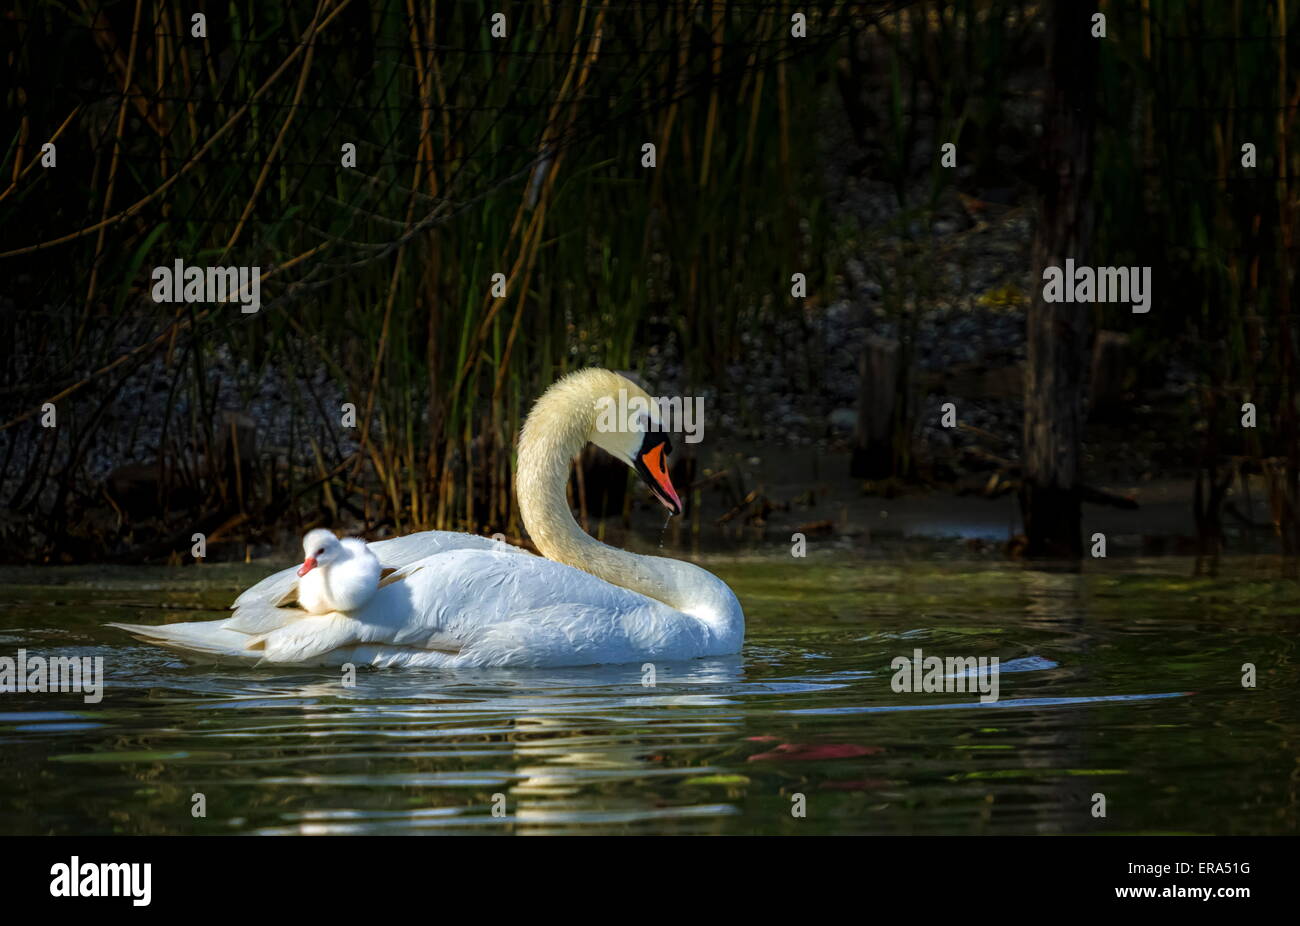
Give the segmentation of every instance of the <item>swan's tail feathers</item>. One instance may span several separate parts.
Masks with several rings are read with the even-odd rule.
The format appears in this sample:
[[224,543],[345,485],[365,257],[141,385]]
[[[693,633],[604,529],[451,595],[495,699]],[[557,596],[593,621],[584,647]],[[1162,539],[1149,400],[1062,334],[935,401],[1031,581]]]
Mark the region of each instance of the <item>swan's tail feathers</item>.
[[223,628],[224,621],[191,622],[152,626],[109,622],[108,626],[124,630],[143,641],[171,649],[187,657],[190,661],[199,663],[256,665],[263,660],[265,653],[260,649],[250,649],[249,645],[258,639],[248,634]]

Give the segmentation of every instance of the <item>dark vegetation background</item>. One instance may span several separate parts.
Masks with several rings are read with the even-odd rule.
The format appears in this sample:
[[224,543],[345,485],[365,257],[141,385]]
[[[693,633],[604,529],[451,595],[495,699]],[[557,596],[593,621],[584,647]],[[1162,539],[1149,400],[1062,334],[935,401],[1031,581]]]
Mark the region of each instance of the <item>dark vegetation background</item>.
[[[1101,3],[1108,34],[1092,38],[1091,6],[969,0],[955,3],[562,2],[484,3],[341,0],[173,4],[151,0],[15,1],[2,15],[5,85],[0,172],[0,555],[16,561],[187,560],[193,532],[206,533],[212,557],[247,556],[320,523],[375,536],[430,527],[520,534],[510,489],[513,439],[532,399],[562,372],[593,363],[640,374],[653,393],[706,396],[706,458],[685,447],[674,465],[693,529],[763,525],[775,509],[796,507],[816,526],[819,479],[854,477],[867,493],[1019,493],[1030,527],[1013,552],[1078,555],[1080,503],[1135,504],[1106,484],[1187,479],[1201,553],[1250,537],[1293,552],[1297,545],[1296,327],[1290,310],[1297,155],[1296,3],[1184,0]],[[1041,306],[1041,264],[1068,256],[1092,265],[1153,267],[1152,312],[1135,316],[1127,305]],[[260,266],[263,307],[154,304],[149,271],[180,258],[187,264]],[[575,475],[574,506],[588,522],[629,523],[640,503],[624,472],[590,454]],[[813,448],[826,462],[799,497],[775,498],[745,468],[751,449]],[[940,145],[957,144],[957,168],[940,167]],[[960,428],[940,427],[943,403],[956,405]],[[791,38],[791,13],[807,14],[807,37]],[[1258,427],[1241,428],[1242,402],[1256,404]],[[490,14],[506,13],[507,37],[492,38]],[[41,144],[53,140],[58,166],[41,166]],[[40,426],[45,402],[56,406],[57,428]],[[657,167],[641,166],[644,143],[656,144]],[[1242,167],[1243,143],[1256,146],[1258,166]],[[792,296],[793,273],[807,276],[807,296]],[[195,12],[206,14],[206,38],[191,35]],[[339,164],[346,143],[356,145],[356,168]],[[355,405],[357,428],[343,427],[343,403]],[[507,277],[506,297],[492,295],[492,274]]]

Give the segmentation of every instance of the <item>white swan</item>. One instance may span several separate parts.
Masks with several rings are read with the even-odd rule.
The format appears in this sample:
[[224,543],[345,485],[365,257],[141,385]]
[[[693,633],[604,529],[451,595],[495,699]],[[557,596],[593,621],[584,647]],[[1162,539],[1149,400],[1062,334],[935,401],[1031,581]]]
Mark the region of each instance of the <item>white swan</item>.
[[[737,598],[725,583],[698,566],[669,558],[633,554],[602,544],[579,529],[565,497],[570,463],[589,440],[634,468],[672,514],[682,510],[664,464],[670,446],[649,396],[629,380],[605,370],[587,368],[554,383],[535,404],[520,434],[516,488],[524,526],[545,559],[504,543],[469,534],[431,531],[368,544],[315,529],[304,538],[304,564],[272,575],[238,596],[229,619],[155,626],[112,624],[149,642],[175,649],[194,660],[256,664],[399,667],[562,666],[682,659],[738,653],[744,637],[744,617]],[[634,396],[645,402],[632,426],[611,426],[607,408],[637,407]],[[620,390],[627,396],[625,407],[617,404]]]

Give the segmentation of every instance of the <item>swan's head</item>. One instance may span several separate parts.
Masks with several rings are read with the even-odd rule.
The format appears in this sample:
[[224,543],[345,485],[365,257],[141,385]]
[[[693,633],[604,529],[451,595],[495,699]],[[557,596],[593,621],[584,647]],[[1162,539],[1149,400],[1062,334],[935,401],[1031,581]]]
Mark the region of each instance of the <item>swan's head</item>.
[[526,453],[544,458],[551,452],[576,453],[587,442],[593,443],[636,471],[659,501],[673,514],[681,514],[683,507],[669,477],[667,461],[672,446],[660,416],[659,406],[642,388],[627,378],[607,370],[591,368],[575,372],[554,383],[537,402],[525,423],[520,444],[521,460]]
[[315,568],[323,567],[342,558],[344,551],[342,544],[330,531],[322,528],[313,530],[307,533],[303,540],[304,561],[297,574],[300,578]]
[[661,418],[658,403],[641,388],[627,378],[599,370],[613,379],[595,397],[596,417],[588,437],[589,441],[628,465],[638,474],[658,500],[674,515],[682,514],[683,506],[671,482],[667,465],[672,445]]

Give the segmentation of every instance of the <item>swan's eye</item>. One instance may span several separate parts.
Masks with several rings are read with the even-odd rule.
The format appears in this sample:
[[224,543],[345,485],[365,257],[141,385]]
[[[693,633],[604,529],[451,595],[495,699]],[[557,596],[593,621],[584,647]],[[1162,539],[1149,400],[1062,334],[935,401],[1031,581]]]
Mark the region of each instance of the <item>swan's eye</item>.
[[324,548],[320,548],[314,555],[317,556],[321,556],[325,552]]

